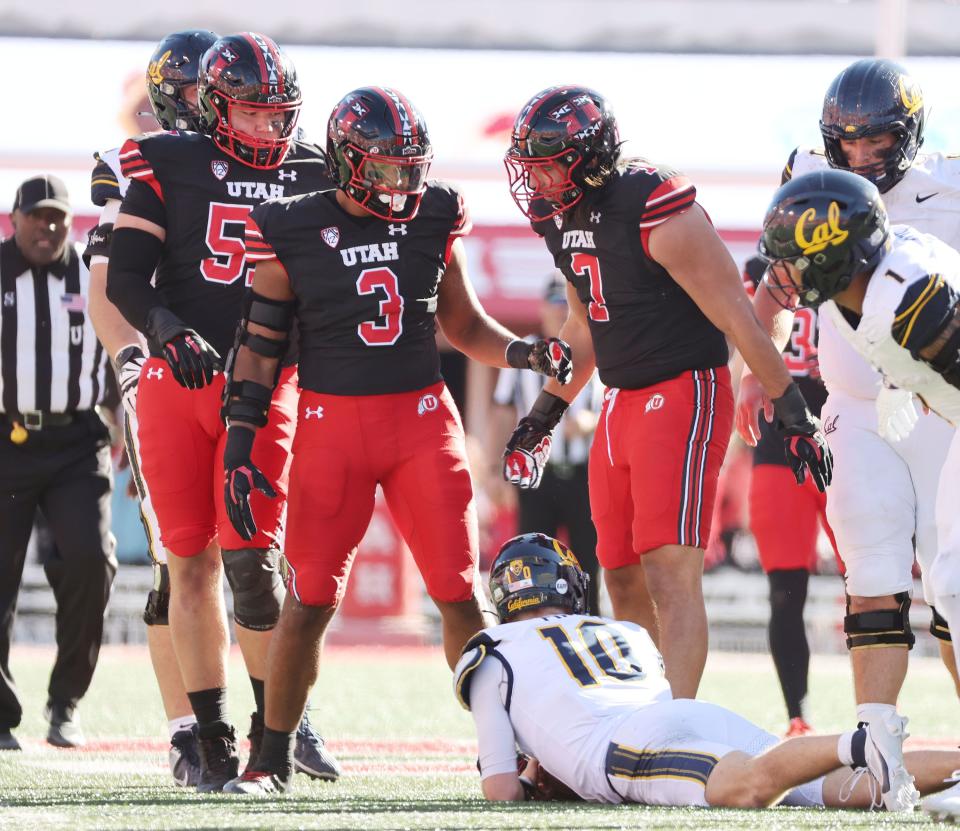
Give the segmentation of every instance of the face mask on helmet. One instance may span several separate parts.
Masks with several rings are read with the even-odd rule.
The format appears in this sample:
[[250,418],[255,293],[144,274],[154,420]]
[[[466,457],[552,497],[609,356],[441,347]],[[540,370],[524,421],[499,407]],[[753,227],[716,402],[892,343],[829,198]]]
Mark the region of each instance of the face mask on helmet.
[[255,32],[222,37],[203,55],[198,83],[202,129],[226,153],[246,165],[257,168],[275,168],[282,163],[293,142],[301,101],[295,68],[272,40]]
[[427,146],[425,154],[417,149],[413,155],[401,156],[387,156],[367,152],[351,144],[343,148],[343,155],[351,171],[350,178],[344,189],[349,198],[373,215],[386,220],[412,219],[417,213],[422,196],[426,188],[427,177],[432,161],[432,149]]
[[564,212],[579,202],[583,195],[583,190],[574,182],[573,177],[582,164],[582,158],[579,151],[573,149],[562,151],[551,156],[539,158],[524,157],[517,148],[511,148],[504,160],[508,174],[511,196],[526,217],[536,220],[546,220]]

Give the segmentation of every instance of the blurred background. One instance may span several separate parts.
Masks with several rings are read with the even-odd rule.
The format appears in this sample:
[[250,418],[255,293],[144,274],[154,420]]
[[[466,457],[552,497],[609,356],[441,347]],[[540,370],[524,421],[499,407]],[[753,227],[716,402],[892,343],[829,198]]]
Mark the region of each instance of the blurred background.
[[[408,4],[382,0],[291,0],[282,4],[169,0],[160,5],[72,0],[0,0],[0,70],[6,79],[0,147],[0,232],[9,233],[8,213],[17,183],[38,172],[53,172],[67,181],[74,207],[77,240],[95,223],[97,212],[88,199],[92,152],[117,146],[129,135],[154,128],[144,93],[144,68],[155,43],[171,30],[206,27],[222,33],[254,29],[271,35],[295,59],[305,100],[300,120],[308,138],[323,144],[328,113],[344,92],[367,83],[398,87],[418,105],[427,120],[435,152],[434,175],[462,186],[476,227],[466,241],[471,277],[487,309],[522,334],[537,331],[544,288],[552,277],[552,262],[510,199],[502,159],[515,113],[542,87],[569,82],[590,85],[605,94],[618,116],[626,153],[668,163],[691,175],[703,205],[740,264],[753,250],[762,215],[792,148],[820,145],[818,123],[824,91],[832,78],[854,58],[873,54],[902,60],[926,92],[927,116],[925,151],[960,148],[960,3],[950,0],[485,0],[484,4],[429,0]],[[708,604],[714,646],[765,650],[766,582],[759,572],[745,519],[750,457],[737,441],[730,450],[714,539],[708,553]],[[412,640],[433,638],[423,586],[385,511],[378,511],[357,564],[336,637]],[[516,527],[516,495],[499,479],[499,455],[513,423],[492,405],[497,373],[446,350],[443,372],[466,418],[483,529],[484,564]],[[140,641],[143,586],[149,584],[145,545],[134,502],[125,496],[125,473],[119,472],[114,511],[120,570],[107,628],[107,639]],[[825,545],[824,576],[811,587],[807,618],[814,650],[842,651],[842,587]],[[40,569],[28,567],[18,623],[19,635],[42,640],[52,636],[51,603]],[[915,600],[916,628],[926,642],[926,613]]]

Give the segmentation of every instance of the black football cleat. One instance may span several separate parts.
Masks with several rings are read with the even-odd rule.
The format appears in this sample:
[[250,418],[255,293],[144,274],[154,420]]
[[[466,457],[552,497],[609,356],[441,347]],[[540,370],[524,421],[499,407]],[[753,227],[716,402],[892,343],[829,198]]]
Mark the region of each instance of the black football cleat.
[[227,735],[208,737],[198,737],[198,749],[202,772],[196,789],[201,793],[221,792],[226,783],[238,776],[239,768],[236,734],[231,726]]
[[190,728],[177,731],[171,738],[169,753],[169,764],[175,783],[181,787],[195,787],[199,784],[201,777],[201,766],[198,745],[197,725],[193,724]]
[[334,756],[325,746],[324,740],[317,732],[311,724],[307,713],[305,712],[297,729],[294,753],[294,770],[312,778],[327,781],[336,781],[341,773],[340,765]]
[[248,734],[248,738],[250,742],[250,750],[246,766],[244,770],[244,774],[253,770],[259,757],[261,747],[264,733],[264,722],[263,717],[256,711],[251,714],[250,729]]

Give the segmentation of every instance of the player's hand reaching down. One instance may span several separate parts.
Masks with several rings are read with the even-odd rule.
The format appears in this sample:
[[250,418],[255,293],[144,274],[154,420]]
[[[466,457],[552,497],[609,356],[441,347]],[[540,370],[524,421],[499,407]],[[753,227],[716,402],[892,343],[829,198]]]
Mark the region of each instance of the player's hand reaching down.
[[752,373],[745,372],[740,383],[736,409],[736,430],[745,443],[752,447],[756,447],[761,437],[759,420],[761,416],[771,423],[774,417],[774,409],[771,399],[764,391],[760,383]]
[[538,487],[550,454],[553,431],[559,422],[568,405],[564,400],[542,390],[528,415],[522,419],[508,441],[503,455],[504,463],[503,475],[507,481],[524,489],[534,489]]
[[819,419],[812,415],[798,387],[792,382],[783,394],[772,402],[777,418],[776,426],[784,435],[786,457],[798,484],[804,483],[808,469],[819,491],[824,492],[832,479],[832,455],[822,431]]
[[225,475],[224,496],[226,511],[232,525],[239,535],[246,540],[252,539],[258,533],[249,499],[250,495],[254,490],[259,490],[270,498],[276,497],[277,493],[265,476],[252,462],[251,455],[255,434],[253,430],[243,427],[233,427],[229,430],[224,455],[224,471]]

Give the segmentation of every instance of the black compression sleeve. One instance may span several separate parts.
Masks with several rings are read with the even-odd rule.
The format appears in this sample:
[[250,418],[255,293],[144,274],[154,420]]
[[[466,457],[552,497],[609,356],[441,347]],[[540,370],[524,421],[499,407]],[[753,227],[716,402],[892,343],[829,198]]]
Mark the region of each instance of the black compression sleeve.
[[166,229],[166,208],[164,203],[153,188],[143,182],[134,180],[130,183],[119,212],[136,216],[152,222]]
[[157,292],[151,284],[151,279],[163,253],[164,243],[153,234],[139,229],[125,227],[114,230],[110,249],[106,291],[108,299],[114,304],[130,324],[142,332],[147,332],[147,314],[152,308],[163,305]]

